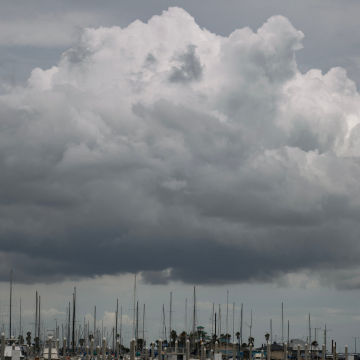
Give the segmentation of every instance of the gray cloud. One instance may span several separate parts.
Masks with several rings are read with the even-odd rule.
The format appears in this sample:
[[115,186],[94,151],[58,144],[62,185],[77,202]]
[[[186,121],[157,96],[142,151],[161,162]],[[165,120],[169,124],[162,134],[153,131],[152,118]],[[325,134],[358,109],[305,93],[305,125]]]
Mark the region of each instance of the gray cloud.
[[171,75],[169,77],[169,81],[175,83],[187,83],[193,81],[197,81],[201,80],[203,68],[195,52],[196,47],[192,45],[189,45],[186,52],[177,56],[175,59],[181,63],[181,67],[173,67]]
[[[244,282],[272,282],[290,273],[307,271],[320,277],[324,283],[344,288],[357,288],[358,249],[360,203],[358,179],[360,174],[358,137],[360,101],[355,85],[341,68],[334,68],[325,75],[316,69],[302,75],[298,70],[294,54],[302,47],[303,32],[296,30],[285,17],[271,17],[256,33],[248,28],[238,29],[228,37],[221,37],[199,27],[191,16],[182,9],[173,8],[146,23],[136,22],[124,29],[117,27],[85,30],[75,45],[61,56],[58,65],[48,70],[34,69],[26,87],[10,89],[0,97],[0,237],[3,274],[15,266],[21,282],[49,282],[108,274],[142,272],[144,281],[155,284],[165,284],[170,281],[213,284]],[[341,276],[326,277],[334,265],[343,272]]]

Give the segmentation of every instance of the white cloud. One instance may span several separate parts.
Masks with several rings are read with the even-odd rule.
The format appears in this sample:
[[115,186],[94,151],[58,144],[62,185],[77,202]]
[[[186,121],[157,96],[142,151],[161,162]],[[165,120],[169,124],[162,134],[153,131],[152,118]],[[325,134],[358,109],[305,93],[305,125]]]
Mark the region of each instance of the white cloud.
[[213,308],[213,303],[209,302],[206,302],[198,301],[197,300],[196,305],[198,309],[207,310],[212,310]]
[[[45,309],[47,308],[43,309],[41,309],[41,316],[43,316],[49,318],[53,317],[57,315],[66,315],[66,313],[58,310],[54,308]],[[23,315],[31,317],[33,314],[34,316],[34,311],[28,309],[23,312]]]
[[[116,313],[114,312],[104,311],[103,315],[101,316],[100,317],[98,313],[97,320],[97,326],[103,327],[106,331],[110,332],[115,325],[116,317]],[[122,324],[124,327],[128,325],[132,325],[133,323],[132,319],[127,315],[123,313],[122,318]],[[89,322],[91,331],[94,323],[94,318],[92,314],[88,313],[85,316],[86,322]],[[120,326],[121,321],[120,312],[119,314],[118,321],[118,325],[120,329]]]
[[[357,218],[360,209],[359,162],[360,99],[354,84],[342,68],[333,68],[326,75],[315,69],[301,75],[295,60],[295,51],[302,47],[303,33],[295,29],[287,19],[281,16],[271,17],[256,33],[248,28],[236,30],[228,37],[222,37],[200,28],[189,14],[178,8],[171,8],[160,16],[155,16],[146,24],[136,20],[126,28],[86,28],[75,45],[63,54],[57,66],[48,70],[34,69],[26,88],[13,88],[0,97],[0,125],[1,179],[0,230],[3,237],[20,243],[24,281],[39,281],[46,272],[28,259],[34,256],[42,256],[43,243],[56,247],[56,253],[75,243],[84,253],[81,266],[73,266],[73,260],[62,252],[56,268],[50,262],[46,264],[53,281],[71,275],[88,276],[124,272],[149,271],[147,278],[159,283],[175,280],[201,282],[271,281],[276,277],[310,268],[323,269],[335,264],[339,267],[357,266],[357,250],[349,254],[345,249],[353,246],[358,234]],[[226,262],[230,269],[205,268],[206,260],[240,255],[259,265],[255,270],[245,261],[240,272],[234,260]],[[164,262],[153,262],[154,254],[172,252],[175,245],[188,250],[192,260],[180,262],[164,256]],[[118,258],[124,249],[128,252],[119,263]],[[162,273],[162,269],[170,269],[166,278]],[[3,266],[12,266],[8,259]],[[201,250],[205,257],[196,256]],[[300,284],[304,279],[293,279]]]

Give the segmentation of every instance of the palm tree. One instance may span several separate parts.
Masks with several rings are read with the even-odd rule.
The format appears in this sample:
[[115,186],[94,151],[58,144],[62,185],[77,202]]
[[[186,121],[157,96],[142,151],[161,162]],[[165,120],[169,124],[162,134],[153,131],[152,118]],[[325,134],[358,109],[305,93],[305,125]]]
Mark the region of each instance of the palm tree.
[[213,334],[212,337],[211,343],[214,344],[215,344],[216,341],[218,341],[218,338],[216,334]]
[[318,342],[317,341],[313,341],[311,345],[315,347],[319,346],[318,345]]
[[186,337],[187,335],[185,331],[183,331],[179,336],[180,340],[180,344],[184,346],[186,345]]
[[265,335],[266,342],[270,341],[269,340],[270,335],[271,334],[267,333]]
[[177,332],[174,330],[172,330],[170,336],[170,347],[172,342],[175,344],[175,341],[177,337]]
[[143,349],[146,345],[146,341],[144,341],[144,340],[140,338],[138,339],[137,340],[138,350],[139,348],[141,352]]
[[237,332],[236,334],[236,338],[239,339],[240,335],[240,332]]
[[249,337],[248,340],[248,346],[249,346],[251,345],[249,344],[254,345],[254,338],[253,337]]
[[30,346],[31,344],[31,332],[27,332],[27,335],[26,340],[28,345]]

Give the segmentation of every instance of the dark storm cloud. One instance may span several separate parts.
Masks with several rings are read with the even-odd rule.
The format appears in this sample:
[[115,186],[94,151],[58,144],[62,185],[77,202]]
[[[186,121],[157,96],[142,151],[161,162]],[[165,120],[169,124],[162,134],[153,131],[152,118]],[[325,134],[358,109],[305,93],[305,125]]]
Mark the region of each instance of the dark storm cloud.
[[[358,134],[360,102],[354,83],[348,79],[343,69],[335,68],[325,75],[315,69],[303,75],[297,69],[295,50],[300,49],[303,36],[284,16],[273,17],[255,33],[248,28],[237,30],[226,39],[200,28],[189,14],[176,7],[145,23],[135,22],[125,29],[113,28],[86,29],[75,46],[63,54],[58,65],[46,71],[34,69],[26,87],[12,90],[0,97],[0,237],[3,275],[16,266],[17,278],[24,283],[47,282],[109,274],[142,272],[144,281],[155,284],[165,284],[170,281],[204,284],[217,284],[241,282],[271,282],[290,273],[310,271],[319,275],[324,283],[341,287],[358,287],[359,228],[357,222],[360,212],[359,184],[360,166],[358,159],[360,143]],[[335,266],[343,272],[329,279],[328,270]]]

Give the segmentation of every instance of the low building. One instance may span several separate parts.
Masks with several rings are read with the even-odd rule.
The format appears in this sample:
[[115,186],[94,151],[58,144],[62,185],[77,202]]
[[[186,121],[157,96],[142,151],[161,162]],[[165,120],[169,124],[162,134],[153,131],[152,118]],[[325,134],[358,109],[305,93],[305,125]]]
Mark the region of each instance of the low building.
[[[270,345],[270,359],[275,360],[283,360],[284,350],[284,349],[283,345],[280,345],[276,343],[274,343]],[[264,347],[257,348],[256,351],[259,352],[264,351],[264,356],[266,359],[267,353],[266,355],[267,350],[267,346],[262,346]]]
[[[291,339],[288,348],[289,357],[296,359],[297,357],[298,345],[300,349],[300,358],[304,359],[305,357],[305,348],[306,342],[300,339]],[[308,345],[308,358],[317,358],[322,357],[322,349],[317,346],[312,345]]]

